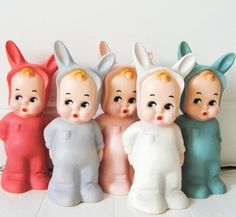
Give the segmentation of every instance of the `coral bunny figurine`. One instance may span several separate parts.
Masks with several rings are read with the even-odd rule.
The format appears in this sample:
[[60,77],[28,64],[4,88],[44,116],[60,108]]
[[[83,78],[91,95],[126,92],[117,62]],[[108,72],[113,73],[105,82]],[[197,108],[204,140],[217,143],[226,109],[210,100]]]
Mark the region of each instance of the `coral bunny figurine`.
[[43,137],[43,130],[47,123],[47,118],[43,115],[43,111],[47,103],[52,79],[54,73],[57,69],[54,56],[51,56],[44,64],[40,65],[32,64],[27,62],[18,48],[11,40],[6,43],[6,51],[11,67],[11,71],[8,73],[7,78],[9,89],[9,102],[12,112],[8,113],[0,122],[0,138],[4,141],[7,158],[5,169],[2,176],[2,186],[5,191],[16,193],[21,193],[33,189],[42,190],[47,189],[49,180],[48,167],[48,154]]
[[181,168],[184,158],[185,146],[184,148],[181,132],[178,126],[174,122],[178,114],[181,94],[184,87],[184,81],[182,77],[190,72],[195,63],[195,59],[191,54],[184,57],[171,68],[159,67],[154,66],[145,48],[137,42],[134,47],[134,60],[138,75],[137,88],[137,110],[140,120],[132,125],[124,132],[123,139],[125,151],[129,157],[129,162],[133,165],[135,173],[133,182],[128,197],[129,203],[135,208],[140,211],[152,214],[158,214],[163,212],[168,209],[185,209],[188,205],[188,199],[181,190]]
[[[196,64],[192,71],[185,79],[185,84],[186,84],[181,101],[181,108],[184,114],[178,117],[177,123],[181,128],[186,149],[186,155],[185,162],[183,166],[183,190],[189,197],[196,198],[205,198],[209,196],[209,194],[223,194],[226,190],[226,188],[219,176],[220,170],[220,150],[221,138],[219,124],[216,118],[220,108],[220,102],[222,97],[222,93],[226,86],[226,79],[224,74],[231,66],[235,60],[235,56],[232,52],[228,54],[224,55],[212,65],[206,66]],[[186,42],[181,42],[179,49],[179,58],[191,52],[190,48]]]
[[99,163],[102,157],[102,151],[104,144],[101,130],[99,125],[96,121],[92,119],[96,112],[100,101],[100,95],[102,79],[106,72],[109,71],[115,62],[115,56],[111,53],[104,56],[98,65],[96,71],[88,68],[82,68],[75,63],[65,45],[61,41],[56,41],[54,47],[55,51],[55,55],[59,68],[56,80],[57,90],[57,110],[60,116],[52,121],[45,129],[44,134],[47,146],[50,151],[50,156],[54,166],[52,178],[49,184],[48,194],[50,199],[57,204],[63,206],[72,206],[82,202],[96,202],[101,200],[103,196],[102,190],[98,184],[98,173]]
[[[133,169],[128,162],[127,155],[125,154],[122,140],[122,136],[125,129],[137,120],[136,109],[136,73],[134,67],[127,66],[115,65],[105,77],[103,83],[103,87],[101,105],[104,113],[97,118],[97,120],[101,126],[105,144],[103,159],[101,162],[99,174],[99,182],[104,191],[116,195],[127,195],[131,186],[133,177]],[[100,54],[102,56],[110,52],[110,50],[106,42],[102,41],[100,44]]]

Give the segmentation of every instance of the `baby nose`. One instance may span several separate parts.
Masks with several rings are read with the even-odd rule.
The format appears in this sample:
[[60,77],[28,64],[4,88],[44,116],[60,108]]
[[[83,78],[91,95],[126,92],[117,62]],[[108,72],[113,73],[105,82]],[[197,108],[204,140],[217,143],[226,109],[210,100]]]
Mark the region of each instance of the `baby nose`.
[[126,101],[125,100],[122,104],[123,107],[127,107],[128,106],[128,102]]

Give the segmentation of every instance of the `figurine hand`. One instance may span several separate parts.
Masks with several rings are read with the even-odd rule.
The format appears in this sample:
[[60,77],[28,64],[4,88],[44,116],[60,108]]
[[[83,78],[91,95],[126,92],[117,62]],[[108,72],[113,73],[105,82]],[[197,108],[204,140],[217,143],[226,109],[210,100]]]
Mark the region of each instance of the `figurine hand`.
[[184,153],[180,153],[179,157],[180,155],[181,166],[183,166],[184,160]]
[[103,158],[103,149],[99,150],[98,157],[99,155],[99,162],[101,162]]
[[128,154],[128,160],[130,164],[131,166],[132,164],[132,155],[130,154]]

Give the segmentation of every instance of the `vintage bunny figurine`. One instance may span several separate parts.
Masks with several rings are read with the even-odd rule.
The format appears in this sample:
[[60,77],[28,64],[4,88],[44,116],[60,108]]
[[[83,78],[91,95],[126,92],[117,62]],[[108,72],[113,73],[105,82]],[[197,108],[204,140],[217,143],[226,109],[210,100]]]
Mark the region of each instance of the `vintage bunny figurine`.
[[102,79],[106,72],[109,71],[115,62],[115,56],[111,53],[104,56],[98,65],[96,71],[88,68],[82,68],[75,63],[65,45],[61,42],[57,41],[54,46],[56,59],[59,68],[56,80],[57,90],[57,111],[60,116],[51,122],[45,129],[44,134],[47,146],[50,151],[50,156],[54,166],[52,178],[49,184],[48,194],[49,198],[57,204],[63,206],[72,206],[82,202],[96,202],[101,200],[103,196],[102,190],[98,184],[98,173],[99,163],[102,157],[102,151],[104,144],[101,130],[99,125],[96,121],[92,119],[96,112],[100,101],[100,95]]
[[138,75],[137,88],[137,110],[140,120],[132,125],[124,132],[123,139],[125,151],[129,157],[129,162],[133,165],[135,173],[133,182],[128,197],[129,203],[138,210],[148,213],[154,213],[158,214],[163,212],[168,209],[183,209],[187,207],[189,203],[187,198],[181,190],[181,168],[184,158],[185,146],[184,148],[181,132],[178,126],[173,123],[177,116],[179,111],[179,106],[181,94],[184,87],[184,81],[182,77],[190,72],[195,63],[195,58],[191,54],[184,57],[171,68],[159,67],[153,65],[145,48],[137,42],[134,46],[134,60]]
[[[106,75],[103,82],[103,86],[101,104],[104,113],[100,115],[97,119],[101,127],[104,139],[105,146],[99,172],[99,182],[104,192],[110,193],[116,195],[127,195],[133,180],[133,169],[128,162],[127,155],[125,154],[122,140],[122,136],[125,129],[137,120],[136,107],[136,75],[135,68],[127,65],[122,66],[116,64]],[[105,55],[110,52],[110,48],[103,40],[100,44],[100,52],[101,56]]]
[[[226,86],[226,80],[224,73],[230,69],[235,59],[235,54],[229,53],[224,55],[213,64],[207,66],[196,64],[191,73],[189,73],[185,79],[185,88],[181,100],[181,108],[184,114],[178,117],[176,122],[179,126],[181,128],[186,149],[186,156],[183,168],[183,190],[189,197],[196,198],[205,198],[209,196],[209,194],[223,194],[226,190],[226,188],[219,176],[220,170],[220,152],[221,138],[219,124],[216,118],[220,108],[220,102],[222,97],[222,93]],[[178,54],[180,58],[185,55],[191,53],[191,49],[186,42],[182,42],[179,47]]]
[[6,46],[7,57],[11,66],[11,71],[8,73],[7,78],[9,89],[9,104],[12,111],[5,116],[3,118],[0,122],[0,138],[4,141],[7,158],[5,169],[2,176],[2,186],[4,190],[14,193],[21,193],[33,189],[42,190],[47,189],[49,180],[48,167],[48,151],[45,146],[43,135],[43,130],[48,122],[47,118],[43,115],[43,111],[46,106],[48,100],[52,78],[57,68],[53,54],[44,64],[39,65],[28,63],[24,58],[22,54],[13,41],[7,41]]

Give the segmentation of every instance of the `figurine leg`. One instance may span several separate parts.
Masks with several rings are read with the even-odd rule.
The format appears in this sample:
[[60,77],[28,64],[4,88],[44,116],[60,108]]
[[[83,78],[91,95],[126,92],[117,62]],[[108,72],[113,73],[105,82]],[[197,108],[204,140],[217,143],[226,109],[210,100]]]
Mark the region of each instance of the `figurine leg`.
[[41,154],[38,156],[32,159],[31,162],[31,183],[32,189],[41,190],[46,190],[48,187],[48,185],[50,178],[48,171],[48,159],[46,153],[44,154],[46,155]]
[[164,185],[164,181],[160,175],[149,173],[142,171],[144,172],[135,172],[133,186],[132,184],[131,189],[128,196],[129,203],[136,209],[146,213],[154,214],[158,214],[162,213],[167,210],[167,205],[165,199]]
[[103,193],[100,186],[98,184],[98,166],[94,164],[95,165],[87,165],[86,167],[82,168],[80,168],[81,180],[81,193],[82,201],[87,202],[97,202],[102,200],[103,198]]
[[2,180],[2,185],[3,189],[9,192],[16,193],[22,193],[31,190],[30,182],[29,177],[29,170],[27,162],[22,158],[18,158],[16,157],[12,158],[8,157],[6,164],[5,170],[3,171]]
[[188,199],[181,189],[181,170],[180,168],[174,171],[173,171],[166,175],[166,198],[167,204],[170,209],[184,209],[188,207],[189,203]]
[[[182,175],[183,173],[183,185],[182,187],[184,192],[188,197],[195,198],[203,199],[208,197],[210,193],[208,188],[207,186],[205,174],[206,174],[206,165],[202,162],[197,162],[199,163],[191,164],[185,164],[183,170]],[[201,159],[198,160],[201,161]]]
[[211,193],[214,194],[222,194],[226,192],[226,187],[222,180],[221,180],[219,176],[220,170],[220,165],[218,161],[211,161],[207,163],[208,167],[208,175],[207,180],[208,188],[209,188]]
[[130,166],[128,163],[127,158],[124,158],[123,156],[119,158],[119,154],[118,156],[105,156],[105,158],[101,163],[99,170],[99,183],[101,186],[104,192],[105,192],[116,195],[127,195],[129,191],[131,186],[130,176]]
[[49,184],[48,191],[48,196],[52,201],[61,206],[73,206],[81,202],[81,197],[79,191],[79,185],[80,185],[78,176],[73,166],[60,166],[62,165],[54,166],[52,178]]

